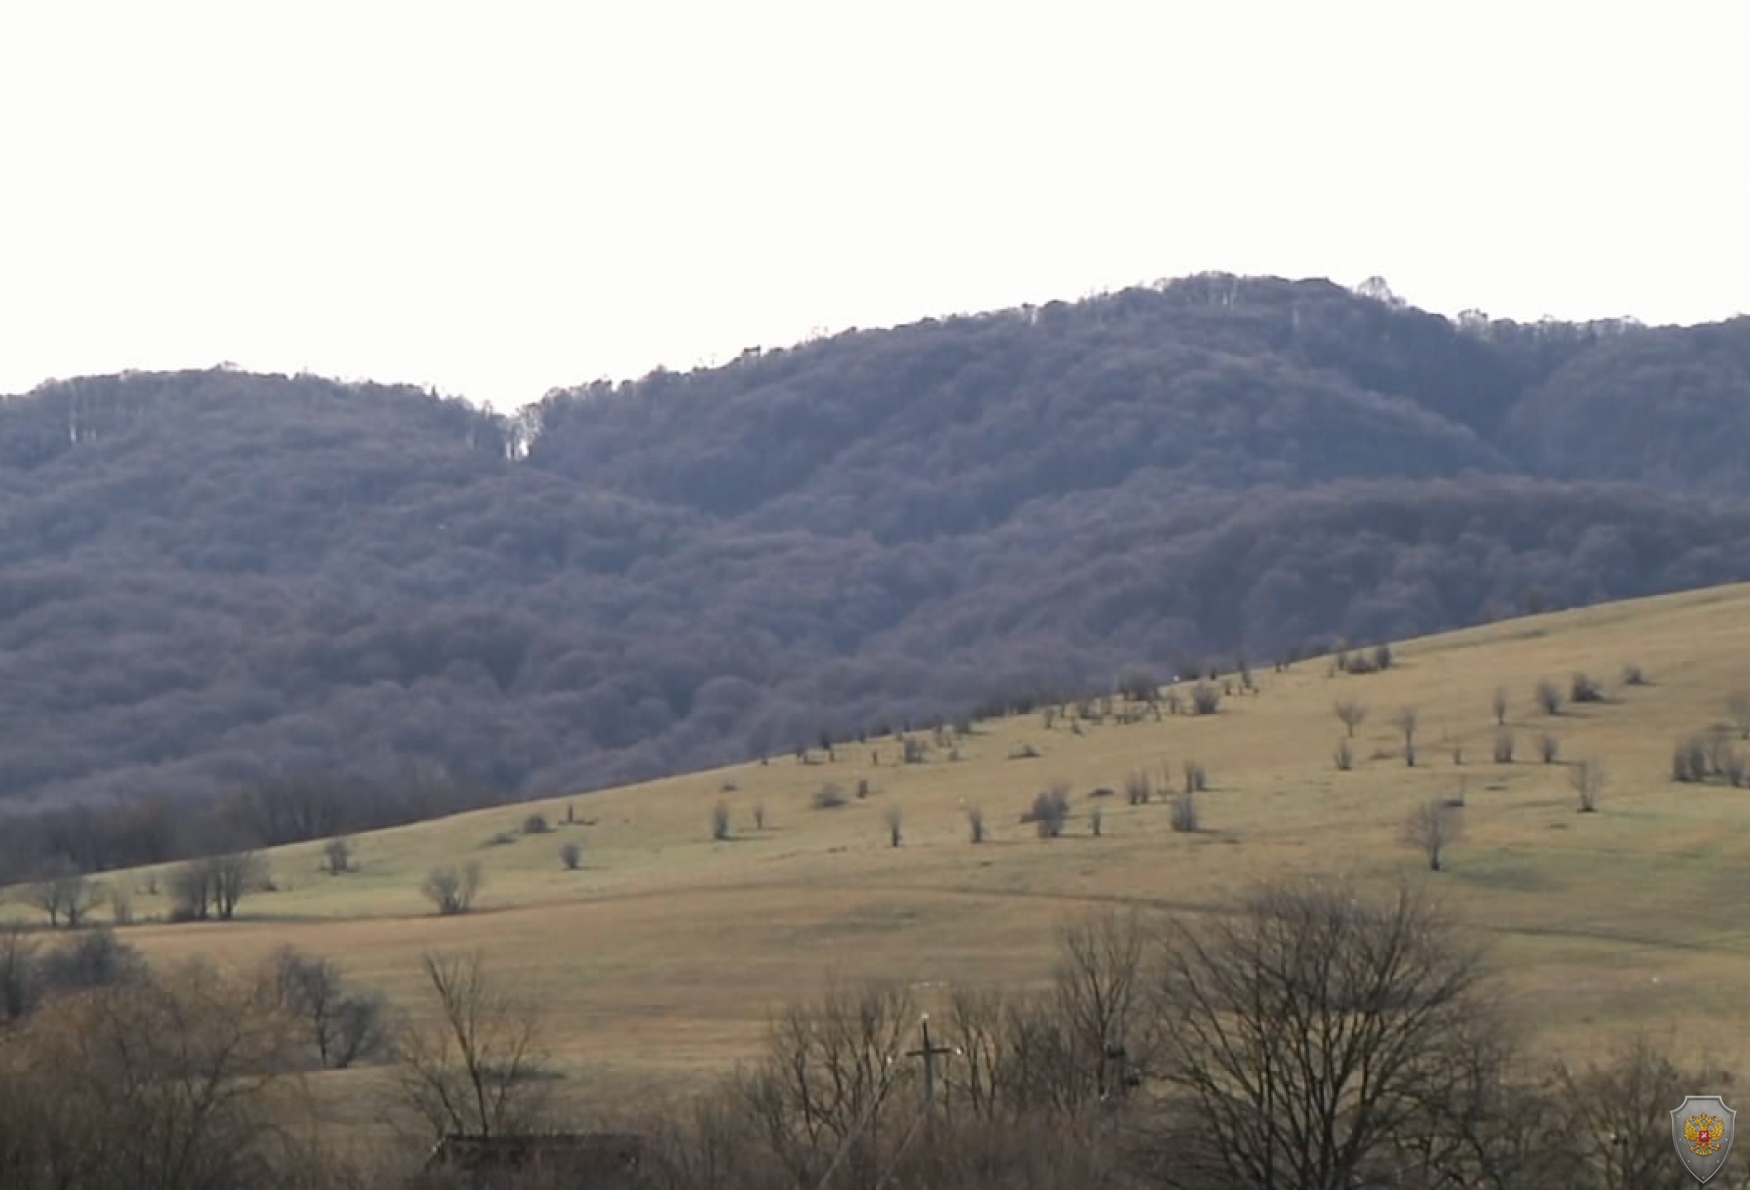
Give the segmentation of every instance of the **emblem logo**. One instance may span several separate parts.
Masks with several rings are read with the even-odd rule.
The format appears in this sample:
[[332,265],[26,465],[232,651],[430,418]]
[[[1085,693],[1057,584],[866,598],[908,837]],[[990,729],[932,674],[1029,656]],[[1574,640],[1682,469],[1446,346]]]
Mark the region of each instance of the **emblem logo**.
[[1687,1170],[1700,1184],[1706,1184],[1724,1165],[1731,1149],[1734,1136],[1735,1110],[1728,1108],[1719,1096],[1689,1096],[1671,1115],[1673,1137],[1678,1156]]

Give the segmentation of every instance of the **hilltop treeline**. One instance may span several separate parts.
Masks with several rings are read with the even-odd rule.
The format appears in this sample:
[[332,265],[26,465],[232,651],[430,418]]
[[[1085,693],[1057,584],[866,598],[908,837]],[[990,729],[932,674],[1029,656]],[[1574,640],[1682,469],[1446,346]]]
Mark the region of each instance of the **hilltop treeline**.
[[15,800],[187,799],[320,773],[382,790],[412,767],[476,800],[584,788],[792,748],[805,740],[957,711],[1014,690],[1108,685],[1120,671],[1246,652],[1263,660],[1315,637],[1390,639],[1504,615],[1750,577],[1750,509],[1717,499],[1750,489],[1742,443],[1750,410],[1750,320],[1696,328],[1451,321],[1322,283],[1203,277],[1091,300],[844,335],[695,372],[557,392],[509,418],[413,389],[215,371],[73,379],[0,403],[0,795]]

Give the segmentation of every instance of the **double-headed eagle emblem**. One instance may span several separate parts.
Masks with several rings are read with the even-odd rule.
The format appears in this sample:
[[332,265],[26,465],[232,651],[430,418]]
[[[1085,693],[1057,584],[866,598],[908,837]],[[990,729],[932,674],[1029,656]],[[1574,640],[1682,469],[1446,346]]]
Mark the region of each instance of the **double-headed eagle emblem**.
[[1711,1156],[1721,1148],[1724,1125],[1721,1117],[1704,1113],[1687,1117],[1683,1124],[1683,1136],[1693,1154],[1703,1157]]

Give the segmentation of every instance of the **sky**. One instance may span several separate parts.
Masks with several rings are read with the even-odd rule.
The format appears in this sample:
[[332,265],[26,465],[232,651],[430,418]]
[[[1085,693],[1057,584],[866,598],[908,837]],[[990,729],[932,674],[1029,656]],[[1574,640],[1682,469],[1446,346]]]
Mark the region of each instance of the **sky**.
[[1699,322],[1750,312],[1750,72],[1740,68],[1750,17],[1741,0],[1639,3],[1554,0],[1075,3],[857,3],[364,0],[269,2],[7,0],[0,7],[0,394],[82,374],[216,365],[418,384],[511,410],[556,387],[721,362],[749,345],[784,346],[824,332],[1062,299],[1208,270],[1359,282],[1377,274],[1410,303],[1449,314]]

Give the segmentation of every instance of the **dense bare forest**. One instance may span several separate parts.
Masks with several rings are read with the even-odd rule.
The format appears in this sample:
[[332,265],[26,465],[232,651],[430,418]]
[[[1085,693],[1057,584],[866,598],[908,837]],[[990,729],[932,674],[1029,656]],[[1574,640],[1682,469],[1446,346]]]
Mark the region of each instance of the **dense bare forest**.
[[530,795],[641,778],[964,708],[1024,689],[1108,683],[1130,667],[1173,668],[1240,650],[1265,661],[1313,638],[1392,639],[1514,613],[1750,577],[1750,319],[1690,328],[1444,320],[1367,287],[1205,275],[1083,301],[841,334],[784,350],[751,350],[727,366],[559,391],[509,417],[414,389],[216,370],[60,380],[0,402],[0,792],[14,804],[187,798],[320,776],[357,794],[420,783],[453,799]]

